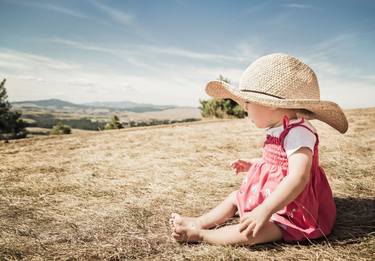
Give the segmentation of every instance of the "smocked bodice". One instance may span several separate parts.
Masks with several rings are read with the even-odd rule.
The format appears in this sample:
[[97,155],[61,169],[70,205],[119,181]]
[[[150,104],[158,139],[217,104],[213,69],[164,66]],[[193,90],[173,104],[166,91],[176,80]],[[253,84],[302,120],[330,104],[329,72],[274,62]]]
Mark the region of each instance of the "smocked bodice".
[[264,143],[262,159],[267,163],[271,164],[272,165],[277,165],[283,167],[288,167],[288,161],[286,153],[282,147],[279,138],[269,135],[267,135],[266,140]]

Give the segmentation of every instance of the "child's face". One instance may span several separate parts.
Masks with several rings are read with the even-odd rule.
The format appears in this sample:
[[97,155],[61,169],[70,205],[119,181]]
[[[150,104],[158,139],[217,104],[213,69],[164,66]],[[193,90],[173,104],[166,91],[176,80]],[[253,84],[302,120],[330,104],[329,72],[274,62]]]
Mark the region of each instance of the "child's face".
[[248,116],[252,121],[258,128],[266,128],[274,124],[275,113],[276,109],[274,108],[268,107],[254,103],[246,102],[246,103],[245,107],[248,113]]

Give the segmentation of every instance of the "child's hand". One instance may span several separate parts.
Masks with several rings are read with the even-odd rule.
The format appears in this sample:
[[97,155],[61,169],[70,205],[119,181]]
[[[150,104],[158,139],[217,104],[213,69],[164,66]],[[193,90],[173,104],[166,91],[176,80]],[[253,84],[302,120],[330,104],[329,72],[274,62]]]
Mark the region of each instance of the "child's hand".
[[238,173],[243,172],[245,172],[249,170],[252,164],[248,161],[243,160],[239,159],[236,160],[230,163],[230,167],[234,170],[235,170],[235,174],[238,175]]
[[268,222],[271,216],[271,215],[261,204],[254,209],[250,212],[245,214],[241,219],[240,224],[241,224],[240,228],[240,232],[244,234],[247,238],[251,235],[254,237],[258,234],[259,230]]

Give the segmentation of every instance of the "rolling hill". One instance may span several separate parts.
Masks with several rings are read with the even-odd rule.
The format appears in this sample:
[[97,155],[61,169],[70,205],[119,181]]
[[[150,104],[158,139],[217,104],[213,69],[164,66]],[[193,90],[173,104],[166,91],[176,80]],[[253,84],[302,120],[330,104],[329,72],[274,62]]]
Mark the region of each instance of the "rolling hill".
[[79,104],[73,103],[58,99],[45,99],[47,100],[22,101],[18,101],[10,103],[16,108],[26,108],[30,107],[34,108],[61,109],[69,110],[80,109],[92,110],[95,109],[106,109],[120,111],[142,112],[155,111],[161,111],[163,110],[176,108],[179,106],[167,105],[158,105],[138,103],[133,102],[129,101],[113,102],[96,102]]
[[[185,215],[196,216],[211,209],[242,183],[242,176],[235,176],[228,166],[231,161],[238,158],[250,158],[260,156],[264,137],[264,130],[257,129],[246,119],[209,121],[88,133],[33,138],[0,143],[0,260],[26,260],[218,260],[373,260],[375,239],[375,191],[374,187],[375,151],[375,108],[346,111],[349,122],[349,131],[343,136],[322,122],[312,121],[320,136],[320,161],[331,185],[337,206],[337,220],[333,233],[326,238],[295,244],[279,242],[251,247],[222,247],[203,244],[178,244],[171,240],[168,220],[172,211]],[[229,222],[238,222],[237,216]]]

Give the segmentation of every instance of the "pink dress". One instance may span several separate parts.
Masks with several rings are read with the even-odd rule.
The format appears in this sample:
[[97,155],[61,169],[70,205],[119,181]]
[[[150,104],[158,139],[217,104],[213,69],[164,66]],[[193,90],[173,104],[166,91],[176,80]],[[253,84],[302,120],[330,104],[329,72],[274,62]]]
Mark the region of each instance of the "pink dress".
[[309,182],[301,193],[295,200],[276,213],[272,214],[271,220],[280,227],[285,241],[301,241],[307,239],[313,239],[328,235],[331,231],[334,225],[336,217],[336,208],[330,187],[323,169],[319,166],[318,151],[318,145],[319,141],[318,136],[313,130],[302,124],[304,119],[296,123],[290,124],[288,118],[285,116],[283,121],[284,129],[278,138],[268,134],[264,144],[263,151],[262,160],[252,165],[249,171],[236,195],[239,213],[241,217],[247,212],[249,212],[264,201],[263,200],[275,190],[278,185],[288,173],[288,159],[283,147],[285,137],[291,129],[297,126],[301,126],[312,132],[316,137],[310,178]]

